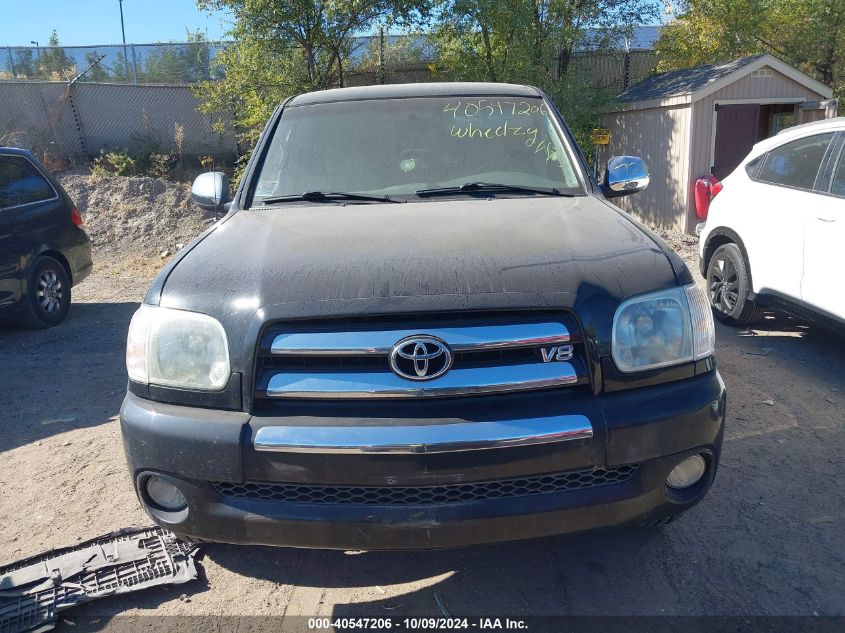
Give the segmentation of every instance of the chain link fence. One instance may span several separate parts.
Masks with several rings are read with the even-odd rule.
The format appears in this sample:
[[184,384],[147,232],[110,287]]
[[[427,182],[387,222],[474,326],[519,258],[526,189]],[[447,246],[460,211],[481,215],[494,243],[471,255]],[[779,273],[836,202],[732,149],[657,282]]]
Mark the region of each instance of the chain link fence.
[[0,82],[0,145],[12,145],[29,148],[39,154],[50,152],[58,155],[91,158],[101,151],[124,150],[143,155],[165,151],[180,156],[212,156],[219,162],[230,164],[237,158],[238,149],[233,132],[218,132],[233,129],[231,116],[225,113],[212,116],[198,112],[199,103],[190,86],[168,86],[80,83],[30,82]]
[[650,76],[654,73],[658,61],[656,52],[652,50],[630,50],[632,51],[594,52],[576,53],[570,63],[570,70],[583,80],[586,84],[595,88],[611,90],[615,95],[623,92],[629,87]]
[[[146,84],[190,84],[206,80],[217,80],[223,77],[224,69],[218,61],[218,55],[234,42],[199,42],[89,46],[29,47],[0,47],[0,81],[69,81],[81,74],[79,82]],[[400,64],[407,61],[428,61],[433,54],[433,47],[421,36],[389,35],[382,38],[378,36],[364,36],[351,38],[346,65],[352,69],[371,66],[380,63]]]
[[[204,80],[220,79],[225,71],[216,58],[232,42],[190,42],[174,44],[78,47],[0,48],[0,144],[26,146],[40,153],[49,151],[68,156],[93,157],[102,150],[124,150],[141,155],[163,152],[192,156],[213,156],[219,161],[230,164],[239,156],[230,113],[211,116],[198,112],[199,103],[190,86]],[[450,80],[449,71],[438,65],[435,46],[423,36],[379,35],[352,39],[343,82],[349,86]],[[569,75],[599,90],[620,92],[653,72],[658,58],[653,50],[610,51],[580,50],[567,61]]]
[[223,70],[216,61],[220,52],[233,44],[230,42],[201,42],[154,44],[136,44],[95,46],[25,47],[0,47],[0,80],[69,81],[87,70],[79,80],[83,82],[145,84],[187,84],[223,78]]
[[[231,42],[202,42],[155,44],[137,44],[79,47],[7,47],[0,49],[0,81],[69,81],[84,72],[77,82],[134,84],[191,84],[206,80],[219,80],[226,71],[218,60],[220,53],[235,44]],[[352,37],[348,53],[345,77],[350,85],[366,85],[384,83],[431,81],[437,64],[436,46],[420,34]],[[628,51],[583,50],[575,52],[570,62],[571,68],[585,77],[596,87],[622,90],[652,73],[656,65],[656,52],[646,49],[636,49]]]
[[[657,54],[652,50],[632,50],[615,52],[579,52],[574,54],[569,62],[569,72],[587,85],[597,89],[620,93],[629,87],[653,74],[657,63]],[[428,62],[371,64],[364,67],[354,67],[344,75],[345,86],[360,86],[396,83],[413,83],[445,80],[449,78],[448,69],[439,68],[434,59]]]
[[[569,72],[586,85],[618,94],[652,74],[657,63],[657,53],[651,50],[633,50],[613,52],[584,52],[574,54],[569,63]],[[344,74],[344,85],[349,86],[371,86],[376,84],[409,83],[417,83],[427,81],[436,81],[444,75],[448,75],[448,71],[437,67],[436,59],[426,62],[411,62],[376,64],[354,67]]]

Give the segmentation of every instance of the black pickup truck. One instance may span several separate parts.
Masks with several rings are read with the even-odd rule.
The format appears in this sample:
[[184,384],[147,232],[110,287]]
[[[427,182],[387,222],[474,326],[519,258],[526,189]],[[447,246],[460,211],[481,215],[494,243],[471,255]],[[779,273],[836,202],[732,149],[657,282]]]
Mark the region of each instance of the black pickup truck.
[[435,548],[536,537],[612,526],[662,523],[700,501],[713,482],[723,438],[726,390],[715,367],[713,314],[682,260],[661,240],[606,199],[637,192],[649,183],[644,162],[636,157],[612,157],[601,182],[596,182],[556,107],[536,88],[503,84],[437,83],[339,89],[300,95],[282,103],[267,124],[233,198],[222,173],[202,174],[194,184],[194,199],[205,208],[227,210],[225,217],[186,247],[156,278],[129,329],[127,356],[129,387],[120,415],[125,451],[139,498],[152,520],[194,540],[342,549]]

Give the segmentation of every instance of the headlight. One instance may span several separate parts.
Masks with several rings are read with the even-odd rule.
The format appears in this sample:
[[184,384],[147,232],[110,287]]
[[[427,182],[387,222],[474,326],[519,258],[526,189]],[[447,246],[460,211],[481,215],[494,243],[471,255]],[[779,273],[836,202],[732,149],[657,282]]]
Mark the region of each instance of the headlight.
[[614,317],[612,335],[612,355],[616,365],[623,372],[638,372],[701,359],[713,354],[715,346],[715,332],[712,314],[705,293],[693,284],[627,299],[619,306]]
[[128,332],[126,365],[130,380],[142,383],[198,390],[220,390],[228,383],[230,372],[227,339],[222,326],[217,320],[207,315],[180,310],[143,305],[132,318]]

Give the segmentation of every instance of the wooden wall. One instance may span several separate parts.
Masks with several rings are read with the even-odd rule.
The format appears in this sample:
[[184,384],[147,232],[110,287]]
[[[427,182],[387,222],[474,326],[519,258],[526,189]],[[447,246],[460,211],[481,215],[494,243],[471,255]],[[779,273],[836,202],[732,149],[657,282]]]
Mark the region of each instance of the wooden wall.
[[632,155],[642,157],[648,165],[651,178],[649,187],[642,192],[614,200],[615,204],[652,226],[685,230],[684,211],[688,194],[687,188],[688,184],[691,110],[689,104],[671,107],[655,108],[633,111],[612,113],[605,116],[605,125],[611,131],[611,144],[601,153],[603,162],[610,156],[621,155]]
[[687,218],[686,229],[691,232],[695,227],[694,202],[692,184],[697,179],[710,173],[712,157],[715,106],[717,102],[744,100],[771,103],[782,98],[783,102],[816,101],[824,97],[775,70],[771,77],[758,77],[746,76],[730,84],[713,94],[693,103],[692,108],[692,137],[690,150],[687,209]]

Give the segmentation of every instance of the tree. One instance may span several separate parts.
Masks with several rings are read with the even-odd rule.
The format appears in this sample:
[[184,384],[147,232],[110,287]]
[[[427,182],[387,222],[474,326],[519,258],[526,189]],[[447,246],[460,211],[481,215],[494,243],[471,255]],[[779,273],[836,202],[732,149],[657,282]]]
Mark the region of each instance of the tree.
[[[95,50],[86,52],[84,57],[87,70],[82,78],[83,81],[96,82],[108,82],[110,78],[108,71],[103,65],[102,60],[98,61],[101,55]],[[86,70],[84,68],[80,70]]]
[[832,86],[838,95],[845,95],[845,0],[781,0],[775,14],[770,19],[771,35],[766,44],[770,50],[814,75],[822,82]]
[[493,81],[508,81],[528,75],[529,80],[548,85],[549,79],[556,82],[567,75],[576,44],[582,41],[588,28],[605,34],[604,41],[611,40],[613,36],[631,30],[634,25],[656,17],[659,7],[655,0],[516,0],[506,3],[496,0],[445,0],[442,13],[449,18],[442,21],[435,33],[440,43],[441,62],[455,68],[458,72]]
[[66,54],[64,50],[61,46],[55,28],[50,35],[48,48],[40,49],[36,62],[38,69],[38,77],[51,80],[70,80],[76,73],[76,64]]
[[371,30],[380,21],[389,19],[406,22],[419,18],[427,13],[426,0],[266,0],[198,0],[199,7],[205,9],[228,9],[235,18],[234,26],[228,33],[236,43],[220,51],[216,60],[225,70],[223,81],[205,82],[199,88],[206,112],[234,111],[237,132],[248,144],[254,141],[273,109],[288,96],[304,91],[317,90],[344,85],[344,73],[352,35]]
[[194,32],[187,31],[186,36],[186,41],[185,45],[171,44],[160,45],[147,55],[139,75],[139,80],[149,83],[194,83],[209,79],[210,75],[210,46],[204,34],[200,31]]
[[[589,29],[605,34],[606,40],[658,15],[660,0],[436,0],[201,0],[197,1],[201,8],[228,9],[236,20],[229,34],[236,42],[216,57],[225,70],[224,81],[203,83],[198,90],[206,112],[233,112],[237,131],[243,141],[252,142],[277,104],[292,94],[344,85],[353,35],[374,31],[376,25],[426,25],[430,31],[424,48],[434,47],[437,61],[430,67],[442,77],[463,80],[485,80],[534,84],[545,90],[565,112],[582,142],[589,126],[598,122],[602,105],[612,97],[612,93],[585,87],[589,82],[571,63],[577,45]],[[396,53],[406,58],[421,57],[420,39],[410,37]],[[390,46],[371,48],[357,58],[370,65],[382,54],[391,55]]]
[[591,43],[594,47],[600,47],[632,29],[634,25],[658,16],[659,4],[653,0],[514,0],[506,3],[499,0],[446,0],[441,14],[446,16],[435,29],[434,36],[438,45],[438,64],[446,68],[451,78],[534,84],[544,90],[564,113],[582,145],[586,145],[587,129],[598,123],[602,108],[613,96],[612,91],[601,91],[593,87],[595,82],[575,71],[571,63],[577,46],[584,38],[588,29],[604,35]]
[[771,53],[796,66],[832,87],[838,95],[845,94],[845,0],[686,0],[679,17],[664,28],[657,46],[660,70],[667,70],[734,59],[755,53]]
[[33,56],[33,51],[30,49],[18,49],[15,51],[14,72],[16,77],[21,78],[32,78],[37,74],[36,65]]
[[[411,66],[418,66],[432,60],[428,48],[429,39],[425,34],[418,32],[412,32],[395,35],[388,34],[382,27],[377,35],[357,39],[351,52],[350,61],[354,60],[354,70],[359,71],[378,72],[382,70],[395,69]],[[379,76],[379,81],[385,78]]]

